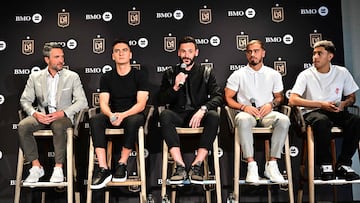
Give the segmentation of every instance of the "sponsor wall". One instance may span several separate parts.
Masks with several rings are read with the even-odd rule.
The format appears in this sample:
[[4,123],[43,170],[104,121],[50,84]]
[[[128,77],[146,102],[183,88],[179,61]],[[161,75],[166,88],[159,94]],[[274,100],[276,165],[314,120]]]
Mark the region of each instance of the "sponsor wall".
[[[111,58],[111,44],[114,39],[120,37],[128,40],[133,52],[133,66],[141,67],[149,73],[151,94],[149,104],[157,105],[156,99],[162,74],[167,69],[177,63],[177,41],[185,35],[191,35],[196,38],[200,51],[197,62],[214,67],[219,85],[224,88],[228,76],[234,71],[246,65],[245,48],[248,41],[252,39],[261,39],[267,48],[265,63],[280,72],[283,77],[285,92],[287,96],[299,72],[311,66],[312,45],[317,41],[323,39],[332,40],[337,47],[337,54],[334,60],[336,64],[344,64],[344,55],[341,13],[341,2],[305,1],[247,1],[233,2],[207,1],[197,2],[183,1],[179,2],[156,4],[146,1],[134,1],[91,3],[69,2],[20,4],[15,8],[7,8],[0,22],[3,28],[0,32],[0,59],[1,63],[0,86],[0,129],[1,133],[0,152],[0,202],[12,202],[14,190],[18,146],[17,131],[19,99],[29,74],[45,67],[41,51],[44,43],[51,41],[60,43],[64,47],[66,67],[80,74],[90,106],[96,103],[100,75],[115,67]],[[155,113],[146,141],[147,156],[148,192],[154,194],[155,198],[160,199],[159,193],[161,180],[161,137],[157,125],[157,117]],[[221,169],[223,189],[224,200],[232,189],[233,157],[233,139],[228,130],[225,116],[222,112],[222,119],[220,137]],[[80,136],[76,141],[76,151],[79,180],[76,189],[85,197],[87,162],[88,132],[87,123],[84,123]],[[266,200],[266,187],[242,187],[242,200],[258,202]],[[291,149],[293,162],[295,190],[297,189],[299,156],[301,141],[296,135],[291,134]],[[191,187],[181,189],[179,198],[189,196],[195,199],[203,199],[202,188]],[[288,193],[274,188],[274,200],[286,202]],[[123,188],[120,194],[116,194],[117,199],[125,195],[128,200],[137,198],[130,192]],[[53,157],[51,145],[43,149],[44,159],[51,160]],[[38,190],[30,190],[25,194],[33,199],[38,199]],[[350,195],[338,197],[351,199],[351,188],[338,191]],[[256,155],[261,162],[262,158],[262,151],[258,148]],[[50,194],[54,193],[65,201],[66,196],[50,190]],[[101,193],[94,192],[94,198],[102,198]],[[320,194],[320,199],[328,200],[330,197]],[[190,157],[194,152],[190,150],[185,154]]]

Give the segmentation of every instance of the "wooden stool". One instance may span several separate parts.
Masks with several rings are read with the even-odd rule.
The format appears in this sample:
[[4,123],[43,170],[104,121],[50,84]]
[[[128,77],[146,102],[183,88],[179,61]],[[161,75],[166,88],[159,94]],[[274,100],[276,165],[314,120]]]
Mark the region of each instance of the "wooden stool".
[[[24,161],[24,157],[22,149],[19,147],[17,170],[16,180],[15,197],[14,202],[16,203],[20,202],[21,187],[32,187],[30,188],[37,187],[67,187],[67,203],[73,203],[73,157],[72,159],[73,153],[73,128],[67,128],[67,141],[66,152],[67,156],[66,161],[66,171],[67,169],[66,181],[58,183],[46,182],[28,183],[22,182],[22,178]],[[52,130],[38,130],[32,134],[36,137],[52,137],[53,135]],[[45,192],[42,192],[42,202],[45,202]]]
[[[235,199],[235,202],[238,202],[240,198],[239,195],[239,185],[243,185],[248,184],[244,180],[240,180],[240,161],[241,163],[240,157],[241,153],[240,144],[240,139],[239,139],[237,126],[235,124],[235,117],[237,113],[235,109],[225,106],[226,112],[227,112],[227,116],[231,131],[234,135],[234,188],[233,195]],[[288,185],[289,202],[294,202],[293,188],[292,173],[289,144],[289,139],[287,135],[285,142],[285,159],[287,179],[284,183],[274,183],[267,179],[263,179],[255,185],[268,185],[268,202],[271,202],[272,197],[271,196],[271,185]],[[269,160],[270,152],[270,141],[273,131],[272,127],[253,127],[252,130],[254,138],[265,138],[265,154],[266,160]],[[290,117],[291,108],[283,105],[279,108],[281,108],[281,112]]]
[[[206,202],[211,203],[211,190],[215,185],[216,193],[216,198],[218,203],[221,203],[222,196],[221,195],[221,182],[219,160],[218,137],[217,135],[213,143],[213,148],[212,152],[214,165],[215,177],[214,175],[210,176],[209,164],[208,163],[208,158],[205,159],[203,164],[204,170],[204,176],[203,185],[206,192]],[[168,147],[164,139],[163,141],[163,149],[162,156],[163,154],[162,163],[162,182],[161,195],[163,199],[163,203],[167,201],[167,186],[170,185],[172,189],[171,196],[171,202],[174,203],[176,202],[176,192],[175,188],[179,185],[171,184],[171,182],[168,178],[168,164],[170,163],[172,167],[172,172],[176,171],[175,170],[176,164],[172,159],[168,151]],[[176,127],[176,130],[179,136],[200,136],[203,132],[204,127],[194,128],[186,128]],[[190,181],[188,180],[183,181],[183,185],[189,185]],[[166,108],[162,106],[158,108],[160,113],[162,111]],[[218,113],[220,116],[220,106],[218,109]]]
[[[131,187],[140,187],[139,197],[140,199],[140,203],[145,203],[147,197],[146,194],[146,174],[145,169],[144,138],[147,133],[148,125],[149,120],[153,113],[154,107],[151,105],[147,105],[145,111],[146,119],[145,126],[140,127],[138,131],[138,139],[135,145],[135,149],[137,153],[136,161],[137,167],[137,176],[129,176],[125,182],[113,182],[111,181],[105,186],[110,187],[126,186]],[[93,142],[90,136],[89,149],[89,162],[88,169],[87,192],[87,203],[92,203],[92,190],[90,187],[92,180],[94,165],[94,151]],[[108,137],[115,136],[120,136],[124,135],[124,129],[107,128],[105,131],[105,135]],[[113,144],[111,139],[108,139],[107,150],[107,161],[109,169],[111,169],[112,157],[112,146]],[[89,110],[89,118],[93,117],[99,109],[99,107],[94,107]],[[109,202],[109,191],[105,191],[105,202]]]
[[[21,147],[19,147],[16,180],[14,203],[20,202],[21,187],[31,187],[29,188],[38,187],[67,187],[67,203],[73,203],[73,183],[74,171],[76,171],[75,166],[75,160],[73,156],[73,138],[78,136],[78,132],[80,124],[83,121],[85,112],[87,112],[87,109],[82,109],[75,117],[74,128],[68,128],[66,134],[67,132],[66,157],[66,181],[59,183],[44,182],[30,183],[26,183],[22,181],[23,168],[24,162],[24,156]],[[52,130],[48,129],[34,131],[33,136],[36,138],[40,138],[47,137],[52,138],[53,134]],[[20,121],[27,115],[21,110],[18,111]],[[80,202],[80,195],[77,191],[75,197],[75,202]],[[45,192],[42,192],[42,198],[42,203],[45,203]]]
[[[298,202],[303,202],[303,185],[306,180],[307,179],[309,192],[309,203],[315,203],[315,185],[323,185],[328,184],[333,185],[333,198],[335,202],[337,199],[336,185],[360,183],[360,180],[348,181],[340,179],[336,179],[327,181],[323,181],[319,179],[315,179],[314,174],[315,167],[314,154],[314,138],[313,131],[311,126],[306,124],[303,117],[301,113],[300,107],[293,107],[293,113],[297,113],[300,119],[300,125],[304,126],[307,132],[303,132],[303,143],[301,159],[300,166],[300,176],[301,176],[298,193]],[[342,129],[338,127],[334,126],[331,130],[332,136],[331,142],[331,146],[332,162],[333,168],[335,168],[336,160],[336,138],[342,138]],[[359,109],[356,105],[350,108],[351,112],[359,116]],[[306,159],[308,166],[308,173],[307,178],[305,173],[306,166]],[[359,159],[360,157],[360,141],[359,143],[359,149],[358,147]]]

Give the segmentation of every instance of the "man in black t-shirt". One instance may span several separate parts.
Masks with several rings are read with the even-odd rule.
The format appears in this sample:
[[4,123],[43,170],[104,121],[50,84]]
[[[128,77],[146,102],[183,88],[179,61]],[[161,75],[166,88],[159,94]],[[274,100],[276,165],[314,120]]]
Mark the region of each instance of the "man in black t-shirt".
[[[113,43],[112,58],[117,66],[113,70],[103,74],[100,80],[100,92],[99,96],[101,113],[94,116],[90,121],[90,127],[96,155],[98,159],[99,166],[99,170],[93,175],[91,189],[102,189],[109,181],[118,182],[124,182],[127,178],[127,161],[134,145],[137,137],[139,127],[144,125],[145,119],[143,112],[145,108],[149,94],[148,87],[147,78],[144,71],[136,69],[131,67],[130,62],[132,54],[129,44],[123,40],[118,40]],[[122,145],[121,156],[116,165],[114,174],[111,174],[106,161],[106,146],[105,129],[109,127],[112,128],[123,128],[125,133],[123,147]]]

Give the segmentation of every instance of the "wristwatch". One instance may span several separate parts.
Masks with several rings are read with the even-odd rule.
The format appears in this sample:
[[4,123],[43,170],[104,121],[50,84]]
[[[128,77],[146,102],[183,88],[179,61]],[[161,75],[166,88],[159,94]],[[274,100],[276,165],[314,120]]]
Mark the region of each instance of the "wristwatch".
[[200,109],[206,113],[208,112],[207,106],[203,105],[202,105]]

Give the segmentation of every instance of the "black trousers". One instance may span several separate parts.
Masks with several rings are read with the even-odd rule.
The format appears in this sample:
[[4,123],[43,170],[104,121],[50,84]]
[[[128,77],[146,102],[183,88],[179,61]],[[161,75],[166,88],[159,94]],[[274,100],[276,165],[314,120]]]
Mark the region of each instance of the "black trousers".
[[[169,148],[176,147],[180,147],[180,140],[179,136],[176,131],[175,127],[189,127],[189,122],[192,116],[197,111],[188,111],[181,113],[177,113],[169,109],[165,109],[165,110],[161,112],[160,117],[161,133],[167,144]],[[209,110],[203,118],[201,124],[204,128],[204,132],[200,137],[199,148],[205,148],[209,150],[212,150],[212,145],[214,141],[217,134],[219,123],[219,116],[217,112],[213,110]]]
[[342,111],[337,113],[321,110],[317,110],[306,114],[304,116],[306,123],[311,125],[313,129],[315,145],[315,163],[320,165],[325,164],[331,164],[331,155],[330,148],[331,134],[331,130],[332,126],[340,126],[343,130],[343,140],[340,153],[337,159],[337,164],[341,164],[351,166],[352,162],[352,157],[358,148],[360,135],[360,117],[356,115],[352,114],[347,111]]
[[138,131],[139,127],[144,125],[145,119],[145,117],[143,113],[132,115],[126,118],[121,122],[120,126],[113,126],[107,116],[101,113],[99,113],[90,119],[90,131],[92,136],[94,148],[100,147],[101,148],[106,148],[107,140],[105,136],[105,129],[108,128],[123,128],[124,130],[124,142],[123,146],[129,149],[133,149],[136,140],[138,135]]

